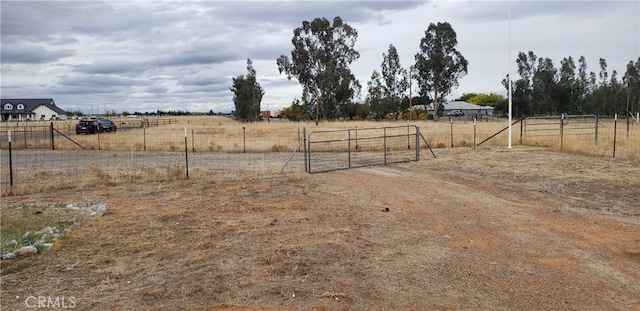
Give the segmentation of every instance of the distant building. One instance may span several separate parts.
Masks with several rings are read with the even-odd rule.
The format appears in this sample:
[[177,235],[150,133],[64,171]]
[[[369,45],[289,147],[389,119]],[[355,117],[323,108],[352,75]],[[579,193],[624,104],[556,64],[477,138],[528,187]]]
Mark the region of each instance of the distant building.
[[279,116],[279,110],[262,110],[264,111],[260,111],[260,115],[263,119],[274,118],[278,118]]
[[2,121],[25,121],[48,120],[66,120],[68,115],[66,111],[56,106],[53,99],[4,99],[0,99],[0,113]]
[[481,106],[466,102],[467,101],[453,101],[444,105],[444,115],[447,115],[454,110],[463,112],[466,115],[472,116],[483,115],[492,116],[494,111],[494,107],[488,106]]
[[[483,115],[488,116],[492,116],[494,111],[494,107],[488,106],[481,106],[469,103],[465,101],[453,101],[443,105],[443,115],[446,116],[455,111],[458,112],[458,111],[462,112],[465,116],[478,116]],[[427,105],[417,105],[412,107],[412,109],[422,109],[427,111],[432,114],[433,112],[433,104]]]
[[260,111],[260,115],[262,119],[268,119],[272,117],[273,116],[271,111]]

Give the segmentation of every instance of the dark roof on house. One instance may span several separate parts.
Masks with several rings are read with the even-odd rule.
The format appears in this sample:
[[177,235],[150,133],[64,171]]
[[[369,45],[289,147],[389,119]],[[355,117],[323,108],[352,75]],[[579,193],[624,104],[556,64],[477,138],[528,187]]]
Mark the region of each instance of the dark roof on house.
[[[1,113],[13,113],[17,114],[24,113],[29,113],[38,107],[43,105],[59,114],[67,114],[67,112],[55,105],[55,102],[51,99],[6,99],[2,98],[0,101],[0,105]],[[7,102],[13,105],[13,109],[5,109],[4,107]],[[20,103],[24,105],[24,109],[16,109]]]

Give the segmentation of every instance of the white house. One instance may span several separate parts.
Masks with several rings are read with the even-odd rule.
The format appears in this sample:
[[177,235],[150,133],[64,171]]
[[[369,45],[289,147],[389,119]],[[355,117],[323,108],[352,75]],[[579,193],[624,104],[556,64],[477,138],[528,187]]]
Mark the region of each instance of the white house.
[[466,102],[467,101],[453,101],[444,105],[444,114],[446,115],[450,112],[456,110],[462,111],[466,115],[474,116],[479,115],[485,115],[492,116],[494,111],[494,107],[488,106],[481,106]]
[[51,120],[66,120],[68,115],[66,111],[56,106],[53,99],[4,99],[0,99],[0,113],[2,121],[18,121]]
[[[479,116],[481,115],[492,116],[494,111],[494,107],[488,106],[481,106],[469,103],[465,101],[453,101],[444,104],[443,107],[443,115],[446,116],[451,112],[455,110],[461,111],[467,116]],[[424,105],[413,106],[412,109],[422,109],[428,111],[429,113],[433,113],[433,106],[434,105],[430,104],[425,107]]]

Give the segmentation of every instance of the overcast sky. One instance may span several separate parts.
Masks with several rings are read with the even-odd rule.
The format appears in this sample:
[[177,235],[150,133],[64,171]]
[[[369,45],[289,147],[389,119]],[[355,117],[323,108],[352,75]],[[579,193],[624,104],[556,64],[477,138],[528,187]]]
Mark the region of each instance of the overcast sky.
[[[468,74],[460,80],[460,86],[447,98],[451,100],[467,92],[507,94],[500,82],[509,71],[509,8],[511,8],[511,59],[515,60],[518,52],[531,50],[539,57],[551,57],[557,69],[564,57],[572,56],[576,62],[581,55],[586,57],[589,71],[599,72],[599,57],[607,60],[609,72],[616,69],[621,79],[628,62],[640,58],[640,1],[423,1],[419,2],[383,1],[72,1],[9,1],[1,0],[1,97],[6,98],[51,98],[64,110],[100,113],[110,110],[125,111],[187,110],[193,112],[227,112],[234,109],[230,88],[233,77],[246,74],[246,59],[251,58],[257,71],[258,81],[265,90],[262,109],[276,110],[290,105],[293,99],[300,97],[301,88],[295,80],[290,81],[278,73],[276,59],[283,54],[291,56],[293,30],[307,20],[322,17],[332,20],[337,15],[359,32],[356,47],[362,56],[350,66],[363,87],[361,101],[366,97],[366,86],[373,70],[379,70],[383,55],[391,43],[397,48],[403,68],[412,65],[421,39],[430,23],[449,22],[458,35],[458,49],[469,62]],[[511,71],[517,76],[514,60]]]

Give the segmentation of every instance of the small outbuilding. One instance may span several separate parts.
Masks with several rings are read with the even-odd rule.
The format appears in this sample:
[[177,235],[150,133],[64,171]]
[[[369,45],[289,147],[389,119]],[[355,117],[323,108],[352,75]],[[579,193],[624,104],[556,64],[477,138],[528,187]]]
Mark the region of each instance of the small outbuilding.
[[49,120],[66,120],[69,114],[64,110],[58,107],[52,99],[6,99],[2,98],[0,101],[1,105],[0,113],[2,121],[26,121]]

